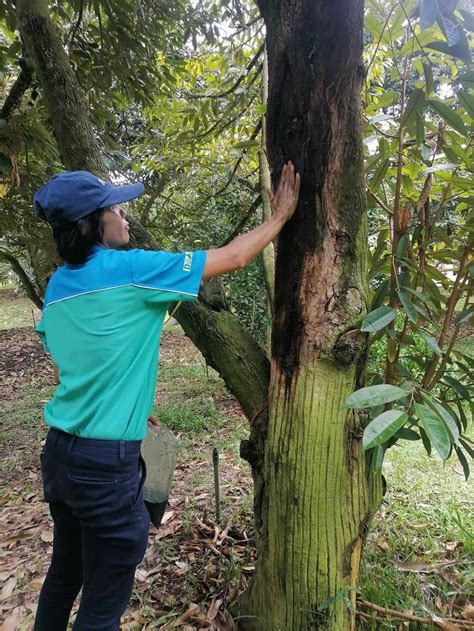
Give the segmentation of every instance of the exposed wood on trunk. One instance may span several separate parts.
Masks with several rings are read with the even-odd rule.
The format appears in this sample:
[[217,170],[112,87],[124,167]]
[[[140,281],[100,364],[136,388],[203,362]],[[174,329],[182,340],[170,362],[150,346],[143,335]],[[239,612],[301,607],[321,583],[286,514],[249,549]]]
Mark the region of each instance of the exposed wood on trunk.
[[258,560],[253,582],[236,607],[242,629],[263,631],[324,629],[339,630],[353,628],[354,617],[344,603],[357,583],[362,546],[369,522],[380,501],[380,483],[361,448],[363,417],[344,408],[345,399],[362,381],[366,357],[366,337],[358,329],[367,309],[367,229],[364,202],[360,91],[364,74],[362,64],[363,0],[307,0],[258,1],[266,25],[269,72],[269,94],[267,112],[267,147],[272,177],[277,180],[284,162],[291,159],[301,176],[300,202],[295,214],[279,236],[276,250],[275,316],[273,328],[268,430],[260,489],[262,520],[257,531]]

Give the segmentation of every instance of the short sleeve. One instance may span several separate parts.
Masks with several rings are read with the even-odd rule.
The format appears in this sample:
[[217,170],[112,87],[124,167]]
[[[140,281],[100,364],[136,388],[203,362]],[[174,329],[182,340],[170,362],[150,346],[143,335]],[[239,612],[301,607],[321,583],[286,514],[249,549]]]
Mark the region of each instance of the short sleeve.
[[192,251],[180,253],[172,253],[164,251],[147,251],[139,249],[129,251],[132,281],[135,286],[143,290],[142,295],[146,302],[159,303],[175,301],[195,300],[198,295],[206,259],[206,251]]
[[43,322],[42,318],[38,325],[35,329],[35,331],[38,335],[42,343],[45,352],[50,353],[47,343],[46,338],[46,333],[44,329]]

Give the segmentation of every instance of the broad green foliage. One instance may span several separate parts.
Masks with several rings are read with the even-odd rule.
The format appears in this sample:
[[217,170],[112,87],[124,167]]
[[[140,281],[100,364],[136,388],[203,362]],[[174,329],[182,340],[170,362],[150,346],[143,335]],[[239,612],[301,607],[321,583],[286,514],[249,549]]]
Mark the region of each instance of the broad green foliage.
[[[377,447],[377,460],[399,439],[421,439],[428,452],[433,448],[445,460],[455,449],[467,478],[472,449],[466,435],[472,381],[473,355],[464,349],[462,338],[472,333],[472,265],[474,216],[473,212],[474,124],[474,101],[472,75],[465,64],[470,58],[472,17],[462,4],[428,0],[419,4],[410,0],[389,4],[368,0],[366,21],[367,43],[365,54],[369,69],[365,86],[366,156],[369,213],[372,225],[370,271],[373,293],[371,308],[360,329],[370,333],[371,356],[370,377],[373,383],[400,384],[409,396],[398,402],[399,410],[375,411],[365,430],[363,442],[366,449]],[[356,391],[346,403],[361,401],[355,407],[371,407],[377,404],[364,395],[371,387]],[[382,402],[390,409],[392,400],[389,396]],[[394,385],[371,386],[380,389]]]

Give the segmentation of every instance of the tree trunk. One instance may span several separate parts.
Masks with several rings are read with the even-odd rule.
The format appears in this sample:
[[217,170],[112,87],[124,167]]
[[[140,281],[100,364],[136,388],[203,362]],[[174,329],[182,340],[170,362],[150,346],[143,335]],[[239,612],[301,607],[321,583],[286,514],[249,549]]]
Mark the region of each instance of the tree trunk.
[[291,159],[302,176],[300,201],[293,219],[284,227],[277,244],[274,325],[273,329],[268,431],[260,487],[263,517],[257,532],[258,559],[253,582],[237,607],[241,628],[262,631],[325,629],[340,630],[354,627],[353,608],[362,547],[369,521],[381,500],[380,477],[373,472],[361,448],[362,418],[343,407],[346,397],[362,383],[367,338],[358,329],[366,311],[368,291],[366,267],[367,227],[365,218],[360,90],[363,77],[362,52],[363,0],[282,0],[278,2],[258,1],[266,25],[269,68],[269,92],[267,128],[269,162],[274,176],[278,176],[285,161]]
[[55,31],[50,18],[47,0],[17,0],[17,9],[20,34],[28,52],[34,62],[38,78],[42,87],[45,100],[52,119],[54,131],[64,164],[71,170],[87,169],[103,177],[107,176],[107,170],[101,156],[99,147],[89,117],[89,108],[65,53],[60,39]]

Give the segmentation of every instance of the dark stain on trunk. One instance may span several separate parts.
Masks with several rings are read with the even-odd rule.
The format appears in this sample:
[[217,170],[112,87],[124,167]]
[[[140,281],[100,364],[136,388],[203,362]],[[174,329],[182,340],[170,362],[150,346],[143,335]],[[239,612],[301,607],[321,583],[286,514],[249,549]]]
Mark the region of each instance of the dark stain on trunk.
[[[345,255],[355,255],[355,243],[363,205],[363,196],[353,188],[353,173],[361,170],[360,130],[358,126],[360,83],[360,72],[354,68],[360,66],[361,38],[355,34],[361,32],[359,3],[352,0],[335,3],[316,3],[317,8],[307,3],[273,2],[260,0],[258,4],[266,22],[268,57],[270,70],[267,121],[268,156],[274,184],[278,181],[284,163],[291,159],[302,178],[299,205],[293,218],[284,228],[278,240],[276,263],[275,315],[272,352],[289,385],[298,367],[307,310],[311,310],[312,297],[306,297],[302,305],[300,289],[308,258],[320,254],[332,230],[337,243],[336,252],[341,255],[335,261],[324,260],[327,266],[341,265]],[[351,171],[347,178],[352,187],[346,190],[341,174],[343,167]],[[319,273],[312,266],[309,273]],[[346,136],[354,123],[356,128]],[[314,295],[314,301],[324,298]]]

